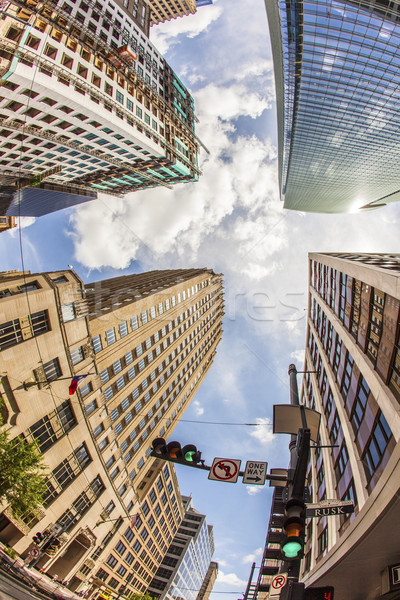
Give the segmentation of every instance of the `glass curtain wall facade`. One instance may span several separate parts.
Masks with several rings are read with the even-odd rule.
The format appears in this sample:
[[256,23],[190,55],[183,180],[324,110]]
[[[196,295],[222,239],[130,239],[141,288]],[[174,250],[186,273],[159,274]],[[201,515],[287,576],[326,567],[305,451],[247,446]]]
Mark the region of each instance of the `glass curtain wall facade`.
[[399,134],[400,34],[399,9],[397,3],[335,0],[288,1],[274,0],[266,2],[274,61],[277,100],[280,192],[285,208],[302,211],[331,213],[352,211],[363,208],[372,208],[400,199]]
[[200,592],[207,576],[214,550],[213,527],[207,525],[205,515],[201,514],[193,508],[191,498],[183,496],[182,498],[186,511],[182,522],[162,563],[150,585],[148,591],[152,596],[160,600],[195,600]]
[[[392,543],[382,544],[385,519],[396,518],[400,507],[397,497],[400,453],[398,443],[400,436],[399,408],[400,396],[398,368],[399,363],[400,255],[310,254],[309,308],[305,372],[301,392],[301,402],[322,414],[319,445],[331,447],[313,450],[308,473],[313,503],[329,499],[353,500],[355,514],[307,520],[305,555],[302,568],[302,579],[310,583],[326,578],[322,582],[335,586],[347,581],[345,569],[353,566],[353,579],[359,577],[366,589],[364,598],[376,598],[371,593],[379,583],[381,573],[395,558]],[[362,574],[362,562],[371,550],[361,546],[368,535],[369,543],[380,548],[374,556],[374,565],[368,573]],[[338,563],[338,573],[324,574],[327,569]],[[359,569],[354,566],[357,555],[360,562]],[[347,590],[349,597],[356,597]]]

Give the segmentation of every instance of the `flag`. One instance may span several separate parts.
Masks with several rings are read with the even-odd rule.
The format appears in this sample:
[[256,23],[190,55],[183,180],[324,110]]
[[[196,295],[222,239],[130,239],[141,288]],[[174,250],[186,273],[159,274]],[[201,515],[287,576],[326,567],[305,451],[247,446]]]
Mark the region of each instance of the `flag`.
[[133,516],[131,520],[131,527],[135,527],[136,524],[138,519],[138,514],[137,514],[133,515]]
[[76,391],[78,386],[78,382],[88,376],[86,375],[80,375],[78,376],[74,376],[71,381],[69,388],[69,395],[73,395]]

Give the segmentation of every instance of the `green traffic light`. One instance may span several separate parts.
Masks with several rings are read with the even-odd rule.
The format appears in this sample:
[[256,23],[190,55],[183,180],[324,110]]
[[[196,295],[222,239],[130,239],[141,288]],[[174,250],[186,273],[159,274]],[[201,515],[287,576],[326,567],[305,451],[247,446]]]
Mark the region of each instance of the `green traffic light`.
[[184,457],[187,462],[194,462],[194,457],[196,453],[196,451],[190,450],[185,453]]
[[297,558],[299,554],[302,550],[302,542],[297,539],[293,539],[293,542],[292,540],[288,541],[283,545],[282,550],[283,554],[288,558]]

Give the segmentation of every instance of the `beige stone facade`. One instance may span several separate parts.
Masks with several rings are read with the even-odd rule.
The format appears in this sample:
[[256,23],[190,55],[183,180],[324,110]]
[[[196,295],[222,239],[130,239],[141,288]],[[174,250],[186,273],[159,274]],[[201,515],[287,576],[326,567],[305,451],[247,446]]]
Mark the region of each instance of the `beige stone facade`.
[[[42,511],[17,520],[5,506],[0,522],[0,539],[25,557],[32,546],[32,536],[57,524],[62,543],[56,555],[42,557],[38,564],[51,573],[70,580],[72,590],[85,588],[96,598],[100,589],[119,592],[145,591],[182,519],[183,508],[174,468],[149,456],[152,440],[160,436],[169,437],[210,367],[222,332],[223,301],[221,276],[205,269],[147,273],[117,278],[84,286],[74,271],[28,275],[12,274],[0,278],[0,358],[4,422],[12,437],[23,435],[38,442],[49,472],[48,493]],[[87,375],[79,384],[77,393],[69,396],[68,387],[73,375]]]
[[196,11],[196,0],[149,0],[149,3],[151,11],[150,19],[152,25],[171,20],[176,18],[195,13]]

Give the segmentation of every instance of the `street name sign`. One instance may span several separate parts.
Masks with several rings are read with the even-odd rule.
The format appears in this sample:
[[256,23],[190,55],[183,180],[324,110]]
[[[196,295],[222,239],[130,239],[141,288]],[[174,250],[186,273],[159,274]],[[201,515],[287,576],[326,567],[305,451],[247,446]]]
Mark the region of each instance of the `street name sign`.
[[278,599],[284,586],[286,585],[287,579],[287,573],[280,573],[276,575],[275,575],[272,580],[270,585],[269,598],[271,598]]
[[344,514],[349,514],[354,512],[354,506],[353,501],[327,500],[314,504],[306,504],[306,517],[310,517],[333,516]]
[[268,462],[247,461],[242,481],[245,484],[264,485],[266,480]]
[[218,458],[214,458],[208,477],[208,479],[213,480],[236,483],[239,475],[241,460],[231,459]]

